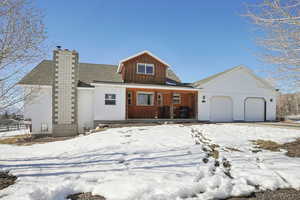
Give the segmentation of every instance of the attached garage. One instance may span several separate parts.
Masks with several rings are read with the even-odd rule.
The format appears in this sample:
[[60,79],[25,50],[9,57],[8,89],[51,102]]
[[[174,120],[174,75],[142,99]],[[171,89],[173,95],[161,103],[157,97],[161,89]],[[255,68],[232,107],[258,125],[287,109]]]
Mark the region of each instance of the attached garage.
[[198,120],[203,121],[221,122],[242,121],[272,121],[276,119],[276,97],[278,93],[276,89],[263,79],[257,76],[249,69],[243,66],[239,66],[211,76],[193,83],[193,87],[194,87],[199,89],[198,98]]
[[266,104],[264,99],[263,98],[259,98],[251,97],[252,98],[247,98],[245,101],[245,121],[265,121],[266,112],[265,105]]
[[231,98],[227,96],[215,96],[211,98],[210,115],[210,121],[215,122],[229,122],[233,121],[233,103]]

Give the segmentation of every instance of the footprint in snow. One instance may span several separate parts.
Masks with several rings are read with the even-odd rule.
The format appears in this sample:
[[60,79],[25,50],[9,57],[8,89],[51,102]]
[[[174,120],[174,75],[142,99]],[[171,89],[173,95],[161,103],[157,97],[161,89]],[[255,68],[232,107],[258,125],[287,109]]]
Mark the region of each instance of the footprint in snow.
[[124,135],[124,137],[131,137],[131,135]]
[[125,159],[124,158],[120,158],[119,160],[118,158],[118,163],[120,163],[120,164],[125,162]]
[[147,130],[149,129],[138,129],[138,131],[142,131]]

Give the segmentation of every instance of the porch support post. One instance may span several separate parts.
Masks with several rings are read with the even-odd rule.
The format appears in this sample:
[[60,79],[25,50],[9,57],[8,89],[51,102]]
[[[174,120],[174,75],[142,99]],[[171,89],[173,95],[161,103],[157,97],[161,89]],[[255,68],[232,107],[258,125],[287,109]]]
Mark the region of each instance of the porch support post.
[[197,119],[198,119],[198,107],[199,109],[198,102],[198,91],[194,94],[195,98],[194,96],[195,100],[195,107],[194,116],[195,114],[194,118]]
[[174,111],[173,98],[173,92],[171,92],[171,96],[170,99],[171,97],[170,102],[170,119],[174,119]]
[[157,119],[158,119],[158,115],[159,111],[157,100],[157,91],[155,91],[154,94],[154,100],[153,105],[154,103],[153,107],[154,105],[156,109],[155,108],[155,113],[154,118]]
[[[125,106],[126,104],[125,111],[125,120],[129,119],[128,118],[128,105],[129,107],[128,102],[128,92],[129,92],[127,88],[126,89],[125,96],[126,94],[125,102],[126,100]],[[132,98],[131,96],[131,100],[132,102]]]

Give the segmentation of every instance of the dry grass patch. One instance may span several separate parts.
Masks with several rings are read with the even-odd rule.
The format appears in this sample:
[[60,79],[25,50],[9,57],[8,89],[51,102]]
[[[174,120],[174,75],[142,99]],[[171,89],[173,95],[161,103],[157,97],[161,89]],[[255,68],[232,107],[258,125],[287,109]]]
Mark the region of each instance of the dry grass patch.
[[239,152],[244,152],[236,148],[230,147],[225,147],[224,151],[225,150],[226,151]]
[[269,140],[262,140],[258,139],[260,140],[252,140],[251,142],[257,146],[259,148],[272,151],[279,151],[280,149],[281,147],[282,149],[282,145],[279,144],[273,141]]
[[47,135],[36,135],[26,134],[24,135],[18,135],[6,138],[0,139],[0,144],[18,145],[22,146],[26,146],[36,144],[48,143],[49,142],[61,141],[69,139],[74,138],[74,136],[70,137],[51,137]]
[[300,138],[299,138],[295,140],[295,141],[283,144],[279,144],[273,141],[267,140],[252,140],[251,142],[256,145],[257,148],[273,151],[279,151],[280,149],[284,149],[287,151],[286,155],[290,157],[300,157]]
[[292,142],[286,143],[282,145],[282,148],[286,149],[287,151],[286,155],[290,157],[300,157],[300,138],[296,139],[298,140]]
[[14,136],[1,139],[0,140],[0,144],[18,144],[19,142],[19,141],[28,139],[32,136],[27,134],[25,135],[18,135]]
[[211,152],[210,156],[211,154],[211,158],[212,156],[214,159],[218,159],[219,157],[219,151],[215,149],[214,148]]
[[69,195],[65,198],[72,200],[105,200],[105,198],[103,196],[99,195],[92,195],[92,193],[88,192],[86,193],[78,193],[70,195]]
[[213,159],[218,159],[219,157],[219,153],[218,149],[220,146],[216,144],[209,144],[208,146],[210,147],[211,151],[209,152],[209,156],[215,158]]

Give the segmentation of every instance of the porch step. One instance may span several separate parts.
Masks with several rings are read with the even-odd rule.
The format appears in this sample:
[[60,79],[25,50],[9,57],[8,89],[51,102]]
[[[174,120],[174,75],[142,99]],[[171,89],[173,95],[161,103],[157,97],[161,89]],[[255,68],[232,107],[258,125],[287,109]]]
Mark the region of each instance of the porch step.
[[130,124],[136,125],[151,124],[156,124],[173,123],[195,123],[200,122],[196,119],[129,119],[125,120],[95,120],[94,123],[94,128],[95,128],[100,124],[108,124],[112,125],[123,124],[123,125]]

